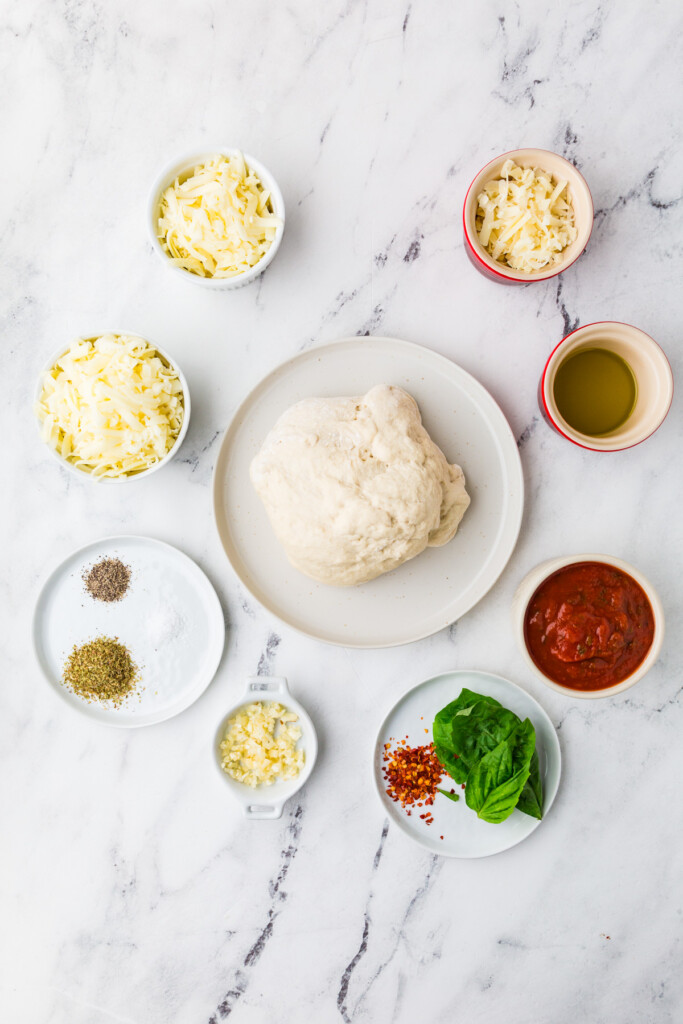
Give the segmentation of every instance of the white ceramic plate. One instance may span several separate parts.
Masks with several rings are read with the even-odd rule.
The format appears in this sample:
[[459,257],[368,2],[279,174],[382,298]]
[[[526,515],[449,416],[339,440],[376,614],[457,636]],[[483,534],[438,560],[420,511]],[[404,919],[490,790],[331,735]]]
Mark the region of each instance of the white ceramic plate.
[[[423,347],[395,339],[355,337],[303,352],[271,372],[242,403],[224,437],[214,473],[214,511],[221,541],[238,578],[267,610],[299,631],[320,640],[351,647],[371,648],[398,645],[428,636],[452,623],[476,604],[499,578],[515,546],[523,509],[523,477],[516,442],[499,407],[479,382],[451,361]],[[425,427],[450,461],[462,465],[472,501],[455,538],[443,547],[429,549],[392,572],[363,585],[344,589],[317,583],[290,566],[249,478],[249,465],[275,421],[291,404],[310,396],[361,395],[380,382],[401,386],[417,400]]]
[[[445,673],[418,684],[401,697],[383,721],[377,736],[373,762],[374,783],[384,810],[401,831],[434,854],[462,858],[477,858],[499,853],[521,842],[545,820],[557,793],[561,770],[561,757],[558,737],[551,720],[535,699],[515,684],[501,677],[483,672],[466,670]],[[457,783],[444,776],[443,789],[454,788],[461,798],[456,804],[439,793],[430,809],[435,820],[428,826],[418,816],[425,810],[414,807],[410,818],[402,807],[387,796],[382,772],[384,745],[392,738],[399,739],[407,737],[410,747],[432,742],[431,727],[436,713],[457,697],[464,687],[495,699],[522,719],[529,718],[534,726],[543,788],[543,819],[539,821],[517,810],[504,822],[495,825],[482,821],[466,804],[463,791]]]
[[[218,597],[208,578],[190,558],[172,546],[147,537],[121,536],[103,539],[74,552],[54,570],[43,585],[34,611],[33,636],[35,653],[42,672],[55,691],[75,709],[103,723],[125,727],[145,726],[166,720],[186,709],[203,693],[216,672],[223,651],[225,632],[224,617]],[[63,667],[73,647],[100,635],[115,637],[128,648],[141,672],[139,689],[117,708],[83,700],[61,684]],[[121,601],[108,604],[94,600],[86,591],[81,573],[104,557],[117,557],[132,570],[131,585]]]
[[[241,698],[225,715],[214,737],[214,757],[222,779],[241,806],[245,817],[257,819],[273,819],[281,817],[284,804],[302,788],[312,773],[317,757],[317,737],[313,723],[303,706],[291,695],[286,677],[250,677]],[[296,748],[304,751],[304,765],[297,778],[275,782],[270,785],[261,784],[252,788],[234,779],[221,768],[222,756],[220,747],[230,720],[241,707],[259,701],[276,701],[297,714],[302,734]]]

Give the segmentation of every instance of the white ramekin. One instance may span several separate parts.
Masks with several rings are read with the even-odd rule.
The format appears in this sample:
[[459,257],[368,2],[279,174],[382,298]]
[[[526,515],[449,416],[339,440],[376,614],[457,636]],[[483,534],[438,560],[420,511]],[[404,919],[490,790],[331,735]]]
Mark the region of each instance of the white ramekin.
[[[477,270],[491,280],[506,284],[525,284],[549,279],[563,272],[577,260],[584,250],[591,235],[593,223],[593,204],[591,194],[587,184],[580,172],[566,159],[552,152],[541,149],[525,148],[504,153],[490,161],[474,178],[467,192],[463,207],[463,227],[466,253]],[[521,167],[539,167],[549,172],[557,180],[564,180],[568,182],[569,195],[573,206],[577,238],[563,251],[561,260],[539,271],[525,272],[512,269],[504,263],[493,259],[478,239],[475,221],[479,195],[487,182],[499,176],[502,166],[510,158]]]
[[[302,788],[312,773],[316,761],[318,746],[316,732],[313,723],[305,709],[290,693],[286,677],[275,677],[257,676],[249,678],[241,699],[227,712],[215,734],[213,748],[214,758],[221,777],[228,786],[234,798],[240,803],[245,817],[255,819],[275,819],[281,816],[285,802]],[[302,733],[297,747],[305,752],[304,766],[296,778],[282,781],[277,781],[270,785],[251,787],[234,779],[224,771],[221,765],[222,758],[220,746],[230,720],[243,706],[260,701],[275,701],[297,714]]]
[[[99,484],[121,484],[144,478],[164,467],[179,451],[188,430],[191,409],[190,394],[185,376],[175,360],[163,349],[155,343],[134,332],[119,330],[104,330],[100,332],[80,335],[77,340],[88,340],[109,335],[139,338],[152,348],[176,373],[180,381],[182,388],[184,415],[180,431],[173,446],[163,458],[146,470],[122,477],[96,477],[91,473],[81,469],[62,456],[50,445],[46,444],[47,449],[60,465],[82,479],[88,479]],[[35,393],[35,405],[39,401],[43,386],[43,377],[70,348],[71,343],[60,347],[43,366],[40,372]],[[39,430],[42,434],[42,423],[36,418]]]
[[[624,323],[607,321],[593,323],[580,328],[565,337],[554,349],[546,364],[539,385],[539,405],[543,415],[554,429],[578,446],[595,451],[618,451],[635,446],[645,440],[657,430],[667,416],[673,397],[673,374],[667,358],[660,346],[648,335],[639,329]],[[581,434],[569,425],[559,412],[554,397],[554,380],[558,368],[571,353],[597,347],[611,351],[622,357],[631,367],[636,378],[637,392],[635,408],[624,424],[611,433],[597,437]]]
[[[528,573],[519,585],[513,598],[512,607],[513,628],[519,648],[528,668],[548,687],[567,696],[580,699],[593,699],[612,696],[627,690],[644,677],[657,660],[662,648],[665,626],[664,613],[661,601],[653,586],[635,567],[621,559],[608,555],[591,553],[557,557],[546,561],[538,565]],[[652,608],[654,619],[654,632],[652,644],[645,658],[632,674],[616,685],[599,690],[583,691],[564,686],[545,675],[533,661],[526,645],[524,623],[527,608],[534,594],[545,580],[554,573],[567,566],[584,562],[598,562],[620,570],[633,578],[645,592]]]
[[[166,166],[157,177],[150,191],[147,210],[147,227],[152,247],[167,268],[179,277],[202,287],[214,290],[229,290],[239,288],[249,283],[262,274],[274,258],[282,240],[285,223],[285,208],[283,196],[275,179],[268,169],[256,159],[234,147],[216,147],[193,152],[177,158]],[[254,171],[266,189],[270,192],[274,214],[281,218],[282,223],[276,230],[276,236],[267,252],[252,268],[232,278],[209,278],[200,276],[175,265],[170,260],[157,235],[158,212],[163,191],[179,177],[187,176],[196,167],[214,155],[232,156],[241,153],[249,169]]]

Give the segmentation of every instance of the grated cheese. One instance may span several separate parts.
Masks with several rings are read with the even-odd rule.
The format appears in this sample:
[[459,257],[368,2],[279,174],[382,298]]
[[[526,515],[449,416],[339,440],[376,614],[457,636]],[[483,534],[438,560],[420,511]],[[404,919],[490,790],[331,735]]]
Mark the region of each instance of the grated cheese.
[[522,168],[509,158],[503,166],[499,177],[488,181],[477,198],[476,227],[480,243],[494,259],[522,272],[538,271],[561,260],[563,251],[577,236],[572,205],[568,194],[566,181],[555,181],[550,173],[539,168]]
[[266,190],[258,177],[246,164],[241,153],[228,157],[217,154],[198,166],[183,180],[178,179],[164,191],[161,198],[157,233],[161,244],[175,265],[202,277],[229,278],[244,273],[259,262],[269,249],[283,220],[274,214],[270,190]]
[[182,426],[184,411],[182,386],[175,370],[164,362],[153,347],[140,337],[111,334],[95,338],[74,340],[67,352],[43,376],[42,390],[35,411],[42,425],[42,438],[65,459],[95,477],[122,477],[142,472],[161,460],[173,446]]
[[262,784],[269,785],[275,782],[295,778],[299,773],[304,763],[304,751],[297,749],[297,743],[302,734],[300,728],[294,724],[298,721],[298,715],[276,702],[255,702],[243,708],[229,720],[225,735],[220,744],[221,764],[224,771],[236,780],[252,787]]

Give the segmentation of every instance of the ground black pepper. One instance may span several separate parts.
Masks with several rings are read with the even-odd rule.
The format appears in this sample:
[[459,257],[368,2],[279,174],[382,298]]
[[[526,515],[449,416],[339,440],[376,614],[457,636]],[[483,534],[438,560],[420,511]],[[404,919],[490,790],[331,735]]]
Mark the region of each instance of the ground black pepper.
[[104,558],[83,573],[83,578],[86,590],[93,599],[109,603],[121,600],[128,590],[131,576],[131,569],[117,558]]

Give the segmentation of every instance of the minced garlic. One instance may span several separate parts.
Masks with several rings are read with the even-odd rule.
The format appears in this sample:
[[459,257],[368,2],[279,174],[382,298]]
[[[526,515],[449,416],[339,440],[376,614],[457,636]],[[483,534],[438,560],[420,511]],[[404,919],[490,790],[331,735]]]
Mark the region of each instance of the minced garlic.
[[505,263],[513,269],[524,272],[538,271],[561,260],[563,250],[577,238],[577,230],[574,223],[574,212],[568,192],[566,181],[556,181],[549,172],[539,168],[521,167],[509,158],[504,164],[498,178],[487,181],[477,199],[476,227],[480,243],[495,260]]
[[277,702],[256,702],[243,707],[229,720],[227,729],[220,745],[222,769],[236,780],[252,787],[262,784],[269,785],[275,782],[295,778],[302,769],[304,762],[304,751],[296,747],[302,734],[296,714]]

